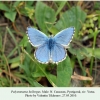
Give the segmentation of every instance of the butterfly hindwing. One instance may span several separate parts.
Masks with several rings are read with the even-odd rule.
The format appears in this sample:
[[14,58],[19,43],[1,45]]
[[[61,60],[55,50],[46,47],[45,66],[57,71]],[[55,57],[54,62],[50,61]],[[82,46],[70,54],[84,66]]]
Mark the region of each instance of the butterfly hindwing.
[[55,39],[56,43],[60,44],[64,46],[68,46],[70,42],[72,39],[74,32],[74,27],[70,27],[61,31],[56,35],[54,37],[54,41]]
[[61,61],[65,59],[64,58],[66,57],[66,52],[65,48],[61,45],[59,44],[55,44],[53,49],[51,51],[51,58],[53,63],[56,63]]
[[34,28],[30,27],[28,27],[27,30],[27,32],[29,40],[34,47],[37,47],[45,43],[46,41],[47,39],[48,41],[48,38],[45,34],[38,30]]
[[48,45],[47,44],[43,44],[43,45],[36,49],[35,54],[36,59],[40,62],[43,63],[48,63],[49,62],[50,50],[48,49]]

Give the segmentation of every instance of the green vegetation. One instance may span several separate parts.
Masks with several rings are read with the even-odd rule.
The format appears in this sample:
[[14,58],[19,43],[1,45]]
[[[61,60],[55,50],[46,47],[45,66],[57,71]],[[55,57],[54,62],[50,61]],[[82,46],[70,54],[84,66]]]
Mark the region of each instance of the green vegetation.
[[[75,2],[69,1],[47,1],[43,2],[37,1],[39,2],[33,1],[0,1],[0,86],[3,87],[28,87],[26,86],[33,87],[45,87],[43,86],[50,87],[68,87],[75,86],[74,83],[76,79],[82,83],[78,85],[77,86],[95,86],[99,84],[100,84],[100,80],[98,80],[98,76],[100,63],[100,29],[100,2],[95,1],[95,2],[85,2],[79,1],[80,2],[73,1]],[[28,40],[28,38],[26,32],[28,26],[31,26],[36,28],[43,32],[47,35],[49,36],[50,34],[54,35],[63,29],[68,28],[66,27],[74,26],[75,28],[75,32],[74,37],[68,48],[67,52],[67,56],[65,60],[57,64],[42,64],[35,60],[34,56],[34,52],[35,48],[31,46],[31,45]]]

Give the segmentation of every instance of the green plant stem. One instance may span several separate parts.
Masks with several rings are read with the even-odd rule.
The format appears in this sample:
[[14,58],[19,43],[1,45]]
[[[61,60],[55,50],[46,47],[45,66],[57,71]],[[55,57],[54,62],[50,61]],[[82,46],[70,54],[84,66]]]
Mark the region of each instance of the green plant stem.
[[65,5],[66,3],[66,1],[62,1],[55,15],[57,16],[61,11]]
[[83,67],[81,62],[79,58],[77,56],[78,62],[79,64],[81,69],[84,76],[86,76],[86,73],[84,67]]
[[99,31],[97,29],[94,33],[93,46],[92,51],[92,55],[90,65],[90,74],[92,74],[93,63],[94,59],[94,54],[96,41],[96,38]]
[[71,7],[68,1],[66,2],[68,3],[66,3],[69,9],[71,9]]

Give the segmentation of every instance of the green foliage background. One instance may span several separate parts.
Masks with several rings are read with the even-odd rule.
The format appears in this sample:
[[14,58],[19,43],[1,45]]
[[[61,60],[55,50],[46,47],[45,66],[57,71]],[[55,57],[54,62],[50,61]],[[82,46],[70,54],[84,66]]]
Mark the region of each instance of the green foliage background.
[[[94,5],[92,9],[91,7],[91,12],[89,12],[89,9],[81,8],[83,7],[81,4],[85,5],[86,2],[81,2],[82,1],[72,3],[67,1],[54,1],[50,2],[50,1],[43,2],[37,1],[39,2],[33,1],[24,1],[6,2],[0,1],[0,12],[2,12],[0,15],[1,16],[6,20],[7,25],[3,26],[3,29],[2,26],[2,22],[0,25],[0,78],[0,86],[7,87],[29,86],[32,87],[44,87],[43,83],[42,85],[40,81],[44,76],[48,81],[51,87],[67,87],[72,86],[71,81],[71,77],[73,73],[76,63],[80,64],[78,65],[82,72],[81,73],[82,76],[86,77],[87,73],[86,70],[86,66],[83,65],[83,60],[88,59],[89,63],[89,72],[91,77],[92,77],[92,73],[94,66],[95,62],[95,59],[100,59],[100,48],[96,47],[96,42],[98,34],[99,36],[100,20],[100,14],[99,7],[100,3],[94,1]],[[35,48],[31,46],[31,45],[28,41],[28,40],[27,36],[25,32],[27,28],[27,26],[31,26],[38,29],[43,32],[47,35],[50,36],[50,32],[53,36],[63,29],[68,28],[66,27],[74,26],[75,28],[75,32],[73,40],[68,49],[68,54],[66,58],[63,62],[61,62],[58,64],[41,64],[37,61],[34,58],[34,52]],[[10,52],[6,54],[6,44],[9,46],[6,41],[6,40],[8,34],[11,38],[13,42],[14,46]],[[90,39],[93,39],[92,43],[94,44],[90,47],[84,45],[81,43],[89,41]],[[20,27],[25,27],[23,28],[25,29],[21,30],[16,26],[17,19],[21,21],[23,25]],[[92,82],[94,81],[92,80],[82,80],[83,86]],[[50,72],[55,69],[55,73]],[[21,37],[19,41],[18,42],[18,37]],[[25,17],[25,23],[24,21],[23,17],[24,19]],[[46,85],[48,87],[49,85]]]

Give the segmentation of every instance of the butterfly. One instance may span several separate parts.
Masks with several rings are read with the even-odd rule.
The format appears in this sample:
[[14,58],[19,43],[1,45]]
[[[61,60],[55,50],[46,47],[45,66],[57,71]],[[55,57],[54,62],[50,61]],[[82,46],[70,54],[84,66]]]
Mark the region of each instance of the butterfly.
[[27,33],[29,41],[32,45],[32,46],[36,47],[36,49],[34,53],[35,58],[39,61],[37,62],[44,63],[57,63],[63,61],[66,57],[67,56],[66,49],[71,41],[73,37],[74,31],[74,27],[70,27],[65,29],[61,31],[53,37],[54,36],[47,37],[49,36],[47,36],[42,32],[36,29],[31,27],[27,27]]

